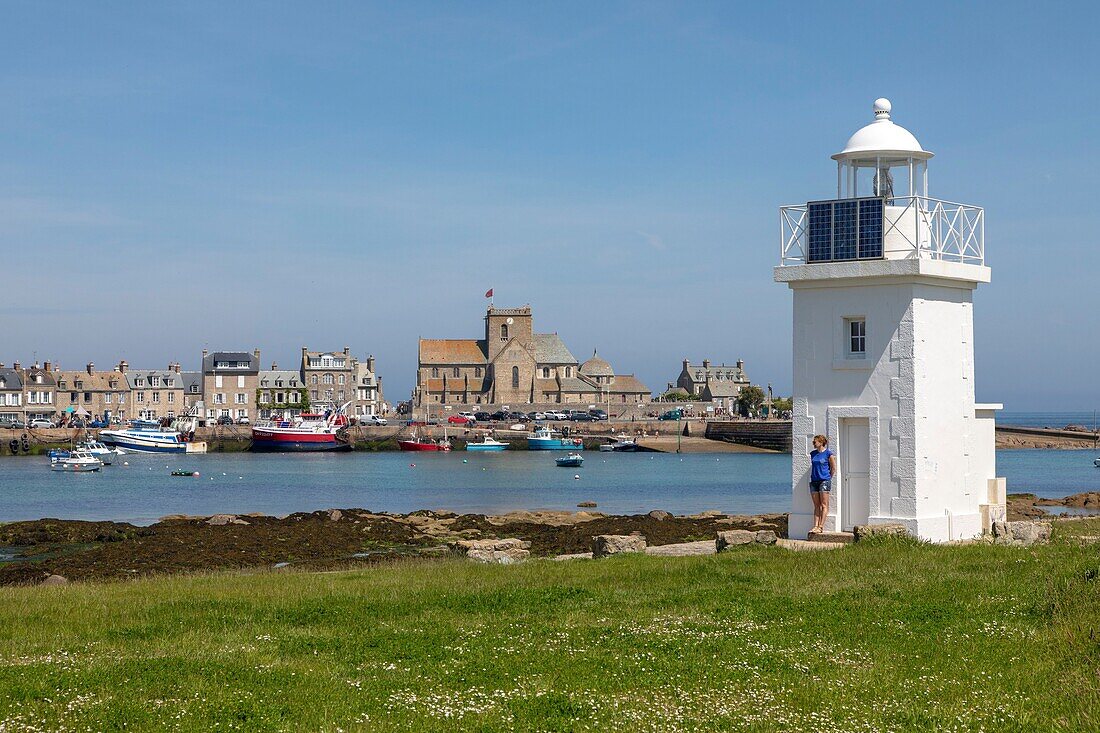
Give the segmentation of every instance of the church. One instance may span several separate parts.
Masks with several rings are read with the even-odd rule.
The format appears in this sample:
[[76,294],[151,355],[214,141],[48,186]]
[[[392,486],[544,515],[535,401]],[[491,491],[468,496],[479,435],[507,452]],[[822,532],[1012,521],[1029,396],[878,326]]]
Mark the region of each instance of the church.
[[616,375],[610,364],[595,354],[583,363],[579,363],[557,333],[535,333],[531,306],[500,308],[490,305],[485,314],[484,337],[480,339],[420,339],[415,394],[415,406],[434,405],[562,405],[621,407],[649,403],[651,391],[632,374]]

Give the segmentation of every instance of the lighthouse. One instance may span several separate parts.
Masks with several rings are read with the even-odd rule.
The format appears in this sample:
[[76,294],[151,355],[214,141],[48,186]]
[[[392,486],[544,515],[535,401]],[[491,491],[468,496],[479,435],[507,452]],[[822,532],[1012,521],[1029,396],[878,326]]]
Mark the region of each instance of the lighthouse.
[[924,149],[913,134],[893,121],[891,103],[882,97],[873,103],[873,120],[852,135],[836,155],[836,196],[780,208],[780,261],[773,278],[793,291],[793,334],[792,507],[788,528],[791,538],[804,537],[813,527],[813,506],[808,490],[813,435],[825,434],[838,459],[824,531],[849,532],[859,525],[902,523],[911,535],[936,542],[976,537],[1005,515],[1005,480],[996,476],[994,424],[999,404],[975,403],[973,292],[991,278],[984,256],[984,209],[930,197],[928,167],[934,154]]

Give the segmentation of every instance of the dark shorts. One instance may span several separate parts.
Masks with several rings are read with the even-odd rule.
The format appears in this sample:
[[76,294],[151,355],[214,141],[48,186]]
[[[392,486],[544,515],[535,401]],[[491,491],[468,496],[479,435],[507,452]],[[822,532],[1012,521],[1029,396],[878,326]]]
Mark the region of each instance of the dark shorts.
[[830,480],[823,480],[819,481],[810,481],[810,493],[825,492],[830,492],[831,490]]

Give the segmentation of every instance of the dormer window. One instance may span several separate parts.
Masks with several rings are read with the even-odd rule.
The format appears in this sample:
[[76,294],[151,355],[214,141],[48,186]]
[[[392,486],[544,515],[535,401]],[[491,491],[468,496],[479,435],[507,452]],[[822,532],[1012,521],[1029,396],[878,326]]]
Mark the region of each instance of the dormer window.
[[135,387],[143,387],[144,385],[144,379],[142,378],[135,378]]

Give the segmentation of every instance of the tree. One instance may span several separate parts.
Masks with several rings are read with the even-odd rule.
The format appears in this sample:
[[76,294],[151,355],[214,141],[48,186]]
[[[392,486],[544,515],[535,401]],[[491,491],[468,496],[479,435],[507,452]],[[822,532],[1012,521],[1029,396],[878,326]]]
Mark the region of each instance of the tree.
[[660,398],[661,401],[672,402],[680,402],[691,401],[694,397],[682,389],[678,388],[670,390],[663,394]]
[[766,395],[763,389],[756,385],[749,385],[742,388],[738,397],[738,400],[743,410],[747,410],[754,413],[766,400]]
[[793,410],[793,397],[780,397],[773,400],[773,407],[778,412],[787,412]]

